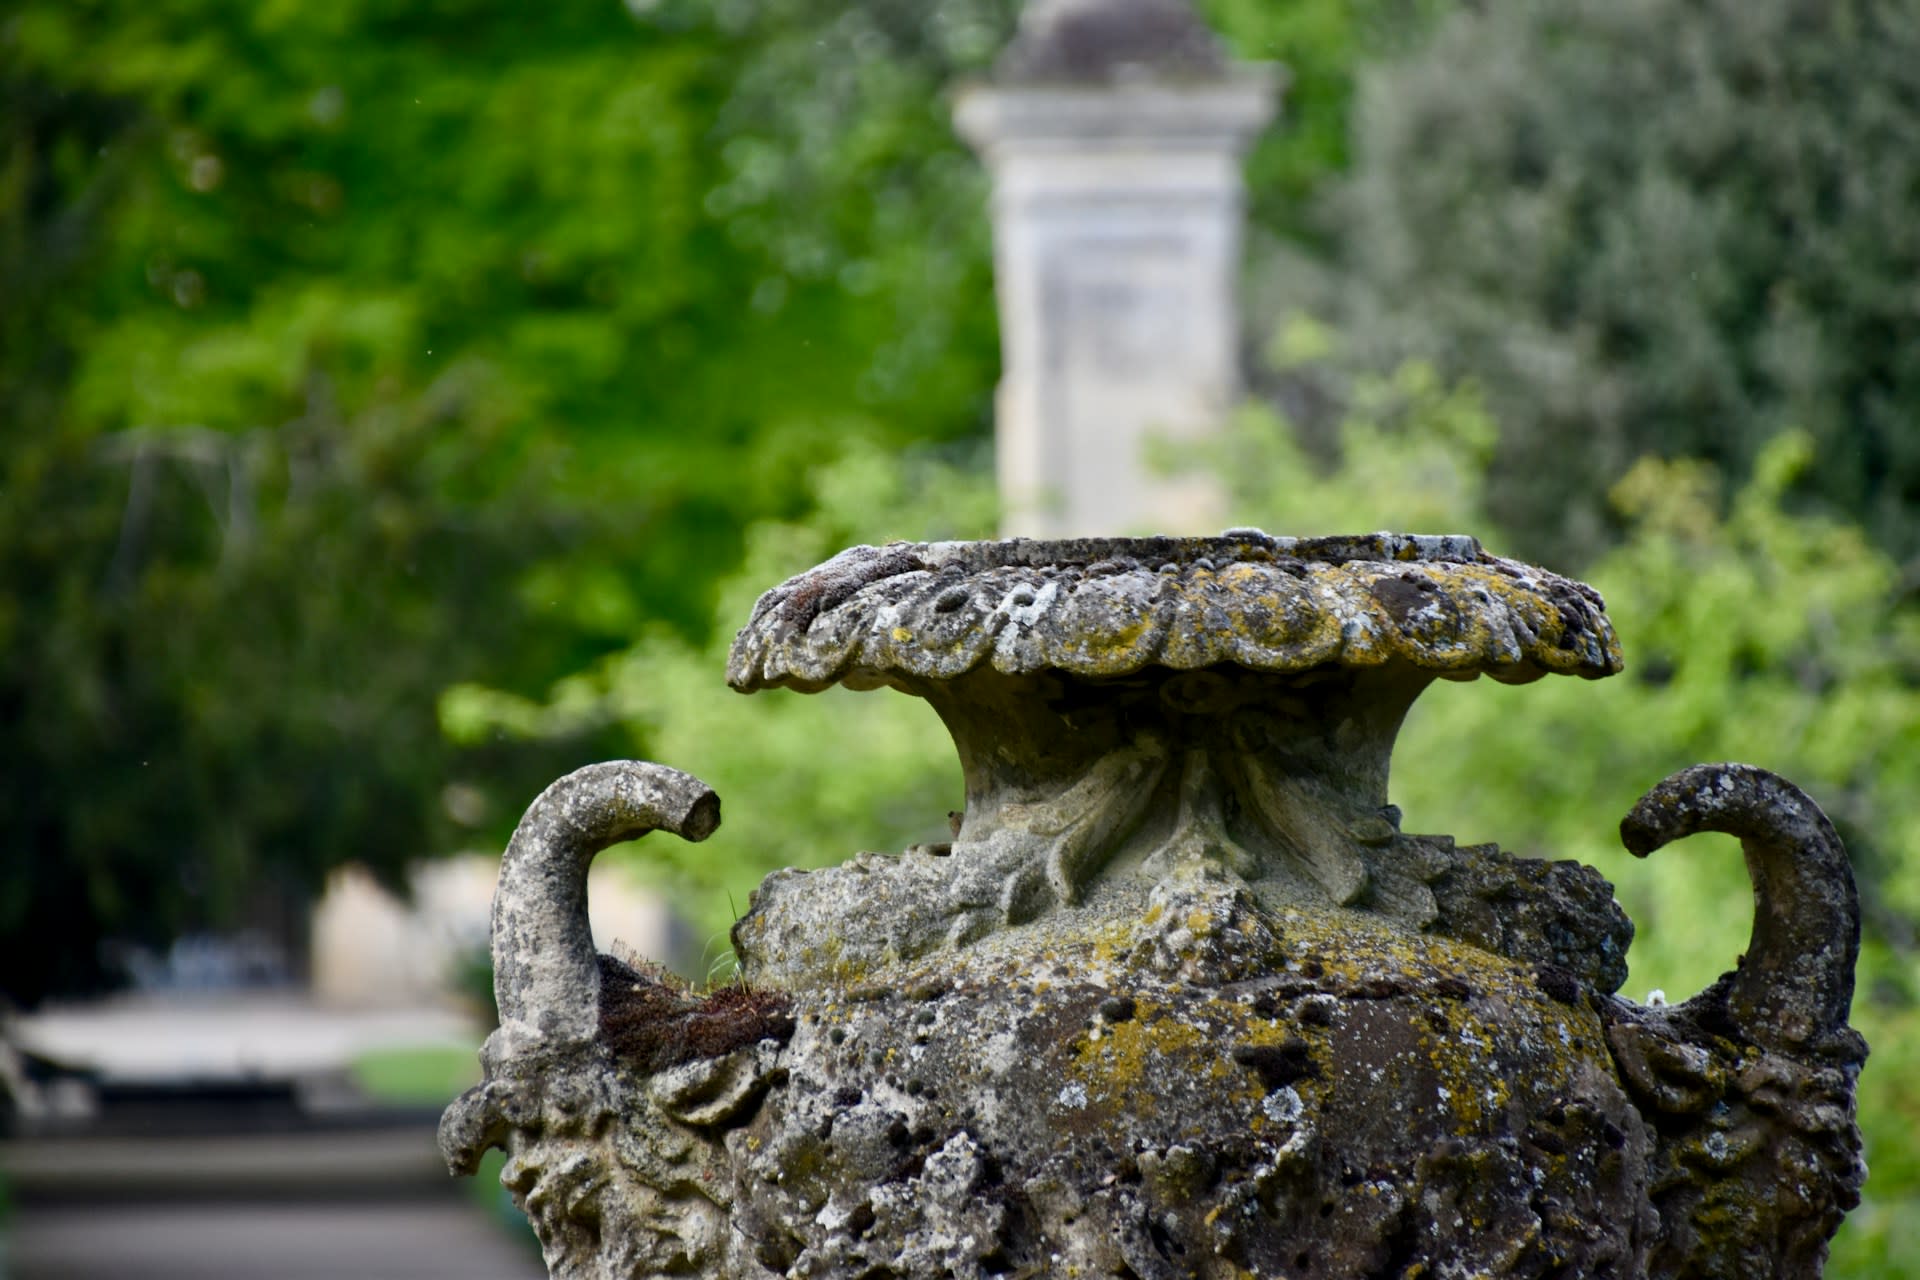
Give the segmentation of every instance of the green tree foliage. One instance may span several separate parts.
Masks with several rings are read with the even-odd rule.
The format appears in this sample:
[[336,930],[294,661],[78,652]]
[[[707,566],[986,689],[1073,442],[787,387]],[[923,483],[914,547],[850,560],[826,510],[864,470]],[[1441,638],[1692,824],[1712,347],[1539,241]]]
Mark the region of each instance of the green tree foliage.
[[179,928],[206,927],[298,903],[344,855],[395,874],[410,856],[453,839],[452,819],[482,819],[474,778],[535,779],[590,743],[454,751],[436,735],[429,692],[454,673],[492,673],[498,661],[566,638],[522,633],[497,594],[552,539],[528,539],[511,492],[491,502],[464,498],[441,464],[469,462],[483,434],[453,436],[422,406],[396,406],[347,423],[317,405],[299,420],[240,432],[121,432],[87,441],[31,441],[13,457],[0,503],[0,541],[10,585],[0,604],[1,821],[9,846],[0,880],[0,969],[8,993],[22,999],[98,981],[102,936],[162,945]]
[[1368,69],[1356,111],[1355,168],[1346,206],[1345,259],[1375,304],[1365,326],[1480,382],[1502,431],[1488,506],[1530,551],[1565,564],[1586,561],[1621,529],[1604,493],[1643,454],[1707,459],[1736,487],[1752,474],[1765,443],[1789,427],[1807,432],[1817,455],[1790,495],[1859,520],[1898,557],[1920,550],[1920,360],[1920,315],[1911,288],[1920,271],[1920,10],[1885,0],[1545,0],[1539,3],[1461,6],[1416,53]]
[[[88,170],[119,168],[118,198],[82,236],[103,260],[62,304],[75,365],[67,411],[79,430],[203,422],[218,429],[276,419],[315,363],[345,383],[336,394],[351,408],[378,388],[413,399],[463,362],[487,368],[490,408],[518,429],[494,469],[538,469],[545,488],[582,506],[620,507],[647,616],[699,617],[706,603],[683,569],[690,554],[734,547],[742,516],[793,505],[789,469],[851,432],[899,440],[954,437],[982,422],[994,337],[985,266],[984,179],[951,132],[939,89],[968,62],[990,55],[1006,27],[1004,5],[943,5],[944,23],[910,22],[909,7],[663,5],[636,18],[608,0],[576,0],[532,10],[500,0],[357,0],[331,5],[46,0],[15,12],[6,29],[13,80],[42,85],[63,128],[85,94],[124,120],[117,135],[27,144],[19,162],[51,170],[47,196],[70,205]],[[568,594],[632,620],[602,589]]]
[[1445,0],[1294,0],[1280,5],[1267,0],[1198,0],[1197,7],[1240,59],[1278,63],[1282,87],[1280,124],[1257,141],[1248,164],[1249,218],[1259,232],[1318,253],[1331,237],[1323,199],[1329,179],[1346,171],[1349,161],[1350,119],[1357,77],[1369,60],[1415,48],[1448,6]]
[[482,742],[500,737],[543,739],[611,729],[624,735],[627,747],[697,774],[722,796],[724,821],[717,834],[697,845],[655,837],[605,857],[628,859],[638,875],[675,890],[677,903],[709,938],[709,955],[725,955],[724,931],[764,875],[785,866],[815,867],[840,861],[856,850],[895,851],[912,842],[948,838],[947,814],[963,802],[958,760],[937,716],[920,700],[889,691],[859,693],[837,688],[812,696],[774,689],[743,698],[725,685],[726,650],[760,592],[858,542],[991,536],[996,507],[987,468],[916,454],[903,459],[871,448],[856,450],[799,478],[813,514],[801,521],[760,521],[748,530],[746,557],[722,582],[713,627],[698,643],[663,625],[645,629],[633,644],[556,685],[538,701],[475,685],[454,686],[441,701],[442,719],[454,740]]
[[[433,706],[449,684],[526,698],[643,636],[707,654],[713,588],[751,550],[742,530],[805,517],[810,468],[841,453],[977,436],[984,427],[995,353],[983,174],[951,132],[945,88],[984,69],[1011,32],[1016,0],[723,1],[289,0],[19,0],[0,13],[0,507],[1,816],[16,839],[0,873],[0,988],[19,999],[96,982],[102,935],[161,942],[180,928],[220,925],[261,895],[295,900],[345,857],[396,875],[408,860],[474,837],[491,844],[517,804],[564,764],[605,753],[624,732],[593,721],[599,739],[441,738]],[[1429,0],[1271,8],[1223,0],[1208,6],[1240,53],[1292,63],[1294,135],[1266,145],[1255,172],[1261,218],[1294,232],[1319,174],[1341,165],[1353,54]],[[843,540],[874,538],[885,514],[846,511]]]
[[151,939],[233,918],[259,890],[309,892],[329,864],[357,857],[388,873],[459,838],[450,820],[498,824],[563,763],[611,752],[598,744],[445,743],[434,704],[449,683],[535,691],[656,624],[702,634],[714,578],[738,560],[747,523],[804,509],[806,466],[846,446],[965,437],[984,424],[994,346],[982,175],[951,130],[940,88],[998,48],[1011,18],[1007,2],[959,0],[925,22],[917,5],[674,3],[350,0],[322,5],[195,0],[22,0],[0,15],[0,542],[0,815],[12,837],[0,873],[0,987],[19,999],[96,980],[101,935]]

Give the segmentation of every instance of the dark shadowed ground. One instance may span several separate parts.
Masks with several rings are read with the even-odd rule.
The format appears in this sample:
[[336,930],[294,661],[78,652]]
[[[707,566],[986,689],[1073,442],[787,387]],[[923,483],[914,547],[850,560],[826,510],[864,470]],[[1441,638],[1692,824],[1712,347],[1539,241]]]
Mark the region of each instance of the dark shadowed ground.
[[[27,1051],[12,1058],[11,1087],[22,1104],[11,1114],[0,1106],[0,1191],[10,1206],[0,1227],[0,1280],[301,1280],[338,1277],[408,1280],[538,1280],[544,1273],[524,1227],[517,1237],[492,1177],[456,1181],[449,1176],[435,1140],[439,1111],[459,1083],[437,1079],[449,1045],[472,1044],[479,1036],[463,1016],[438,1009],[336,1010],[290,990],[133,996],[12,1018],[7,1027]],[[370,1089],[354,1064],[369,1049],[440,1044],[437,1054],[416,1052],[413,1076]]]
[[545,1272],[530,1249],[487,1215],[468,1185],[454,1183],[440,1167],[430,1124],[417,1123],[330,1133],[209,1137],[44,1139],[0,1144],[0,1159],[18,1196],[1,1274],[9,1280],[234,1280],[256,1277],[283,1280],[359,1277],[405,1280],[538,1280]]
[[344,1202],[228,1203],[211,1202],[73,1205],[33,1208],[20,1214],[11,1244],[11,1280],[267,1280],[334,1280],[338,1277],[392,1278],[400,1280],[536,1280],[545,1275],[540,1263],[469,1203],[451,1194],[391,1203]]

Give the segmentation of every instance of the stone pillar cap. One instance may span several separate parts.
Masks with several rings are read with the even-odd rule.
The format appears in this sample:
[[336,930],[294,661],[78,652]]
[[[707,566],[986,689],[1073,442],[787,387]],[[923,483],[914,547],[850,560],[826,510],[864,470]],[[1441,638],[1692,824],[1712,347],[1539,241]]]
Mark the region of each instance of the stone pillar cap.
[[1030,0],[1022,15],[1017,34],[994,66],[994,80],[1007,84],[1100,84],[1132,78],[1218,79],[1227,74],[1228,58],[1219,40],[1185,0]]

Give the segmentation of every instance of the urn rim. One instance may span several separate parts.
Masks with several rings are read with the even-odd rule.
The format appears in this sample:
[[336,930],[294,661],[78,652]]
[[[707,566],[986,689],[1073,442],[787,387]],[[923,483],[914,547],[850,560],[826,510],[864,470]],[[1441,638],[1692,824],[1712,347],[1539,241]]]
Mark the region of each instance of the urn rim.
[[1391,533],[1295,538],[1236,528],[1218,536],[928,542],[853,547],[763,594],[729,651],[728,682],[742,693],[779,686],[811,693],[832,686],[918,688],[988,668],[1013,677],[1052,672],[1089,681],[1226,665],[1275,675],[1400,666],[1448,678],[1526,683],[1552,673],[1601,678],[1622,669],[1621,650],[1601,597],[1590,586],[1532,565],[1489,554],[1473,536]]

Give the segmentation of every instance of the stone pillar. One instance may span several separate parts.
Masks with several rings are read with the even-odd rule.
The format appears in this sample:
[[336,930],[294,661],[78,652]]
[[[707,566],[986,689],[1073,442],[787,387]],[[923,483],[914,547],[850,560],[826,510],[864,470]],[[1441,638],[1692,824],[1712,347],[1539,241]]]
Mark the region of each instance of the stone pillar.
[[1006,534],[1040,537],[1218,530],[1225,511],[1218,485],[1203,475],[1166,477],[1155,458],[1216,428],[1239,393],[1237,291],[1243,196],[1240,157],[1274,112],[1278,78],[1272,67],[1231,63],[1185,0],[1031,0],[1016,38],[996,67],[992,82],[962,90],[956,124],[991,168],[1003,368],[997,406],[997,460]]

